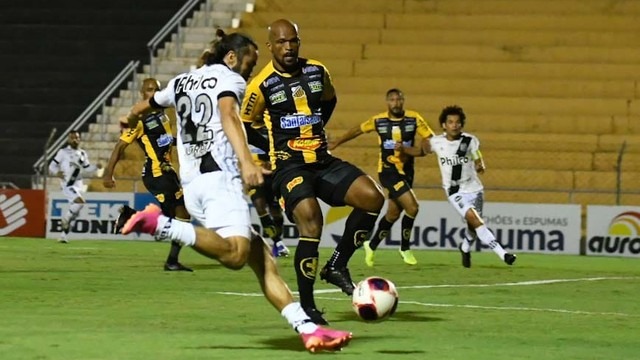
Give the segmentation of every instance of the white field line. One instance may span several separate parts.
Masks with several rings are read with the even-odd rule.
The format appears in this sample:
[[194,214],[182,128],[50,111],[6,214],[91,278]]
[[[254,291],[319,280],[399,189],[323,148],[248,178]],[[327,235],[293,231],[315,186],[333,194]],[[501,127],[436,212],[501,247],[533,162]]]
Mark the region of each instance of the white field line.
[[[494,310],[526,311],[535,312],[546,312],[583,315],[615,316],[626,317],[640,317],[640,315],[615,312],[594,312],[547,308],[540,308],[501,306],[487,306],[463,304],[448,304],[426,303],[414,301],[404,301],[402,300],[398,303],[403,304],[430,307],[443,307]],[[592,278],[560,279],[538,280],[505,283],[487,284],[452,284],[404,286],[397,288],[402,289],[450,288],[479,287],[525,286],[541,285],[571,282],[606,281],[609,280],[636,280],[640,277],[594,277]],[[263,297],[262,293],[219,292],[212,292],[216,294],[251,297]],[[317,294],[340,293],[340,289],[320,289],[313,292]],[[318,299],[341,301],[350,301],[348,297],[335,298],[331,297],[318,297]]]

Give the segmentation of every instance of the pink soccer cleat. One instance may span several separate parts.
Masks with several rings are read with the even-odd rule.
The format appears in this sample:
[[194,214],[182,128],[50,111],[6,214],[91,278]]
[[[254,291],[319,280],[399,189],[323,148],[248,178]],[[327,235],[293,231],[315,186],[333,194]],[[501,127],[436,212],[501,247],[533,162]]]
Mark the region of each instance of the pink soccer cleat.
[[150,204],[145,207],[145,209],[134,214],[131,217],[125,224],[122,228],[121,233],[126,235],[132,232],[139,232],[154,235],[156,230],[158,218],[161,214],[161,210],[156,204]]
[[306,349],[311,352],[322,351],[320,350],[334,351],[338,351],[348,344],[352,337],[353,333],[325,328],[319,326],[313,333],[305,334],[301,334],[302,339]]

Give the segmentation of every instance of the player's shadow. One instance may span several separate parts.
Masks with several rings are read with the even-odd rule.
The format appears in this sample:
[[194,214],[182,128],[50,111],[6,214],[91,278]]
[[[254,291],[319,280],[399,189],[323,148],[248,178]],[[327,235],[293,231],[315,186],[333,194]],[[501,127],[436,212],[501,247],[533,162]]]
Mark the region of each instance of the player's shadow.
[[193,264],[191,264],[187,265],[190,267],[194,270],[204,270],[215,269],[224,268],[224,266],[219,263],[213,262],[209,263]]
[[[403,311],[397,311],[393,316],[386,320],[387,321],[419,322],[427,322],[444,321],[444,319],[439,317],[431,316],[432,315],[425,312]],[[333,313],[328,316],[331,322],[361,321],[359,317],[353,312],[349,311],[350,312],[341,312]],[[372,322],[372,324],[376,324],[376,322]]]

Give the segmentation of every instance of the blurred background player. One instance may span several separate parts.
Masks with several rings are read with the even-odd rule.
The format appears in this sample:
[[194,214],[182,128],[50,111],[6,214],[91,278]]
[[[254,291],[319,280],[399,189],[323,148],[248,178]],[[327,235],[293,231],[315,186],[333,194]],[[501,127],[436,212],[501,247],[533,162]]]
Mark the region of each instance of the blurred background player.
[[59,177],[62,191],[69,203],[69,208],[63,216],[61,220],[61,225],[62,231],[59,241],[62,243],[67,243],[72,221],[76,219],[84,205],[85,201],[82,195],[84,185],[82,180],[84,176],[96,176],[98,171],[102,166],[101,164],[91,165],[87,152],[79,147],[81,139],[79,131],[73,130],[68,135],[67,146],[59,150],[54,158],[49,165],[49,173]]
[[459,246],[462,259],[462,265],[468,269],[471,265],[470,245],[476,238],[495,252],[506,264],[511,265],[516,261],[516,255],[506,252],[485,224],[482,218],[483,198],[483,185],[477,175],[485,172],[485,165],[479,148],[480,143],[477,137],[469,133],[463,132],[466,120],[466,115],[461,107],[454,105],[443,108],[438,120],[445,133],[424,139],[420,147],[414,147],[410,148],[398,146],[398,149],[412,156],[422,156],[429,153],[436,153],[442,178],[442,184],[450,203],[463,218],[467,225],[467,234]]
[[289,219],[296,224],[300,236],[294,258],[294,265],[302,307],[316,324],[328,324],[316,306],[313,291],[318,269],[319,253],[318,249],[323,227],[323,217],[318,198],[331,206],[349,205],[354,208],[347,220],[344,232],[332,255],[320,272],[320,278],[338,287],[349,296],[353,293],[354,285],[348,269],[348,262],[356,250],[368,236],[384,203],[384,197],[376,182],[354,165],[332,156],[328,151],[324,128],[330,118],[337,103],[337,97],[327,68],[318,61],[299,57],[300,39],[297,26],[288,20],[281,19],[272,23],[269,29],[267,45],[273,58],[248,85],[241,109],[241,115],[244,121],[253,123],[262,122],[268,130],[270,147],[269,152],[273,173],[273,187]]
[[[249,190],[248,193],[259,217],[263,231],[262,235],[272,239],[273,243],[272,253],[274,257],[287,257],[290,253],[288,248],[282,241],[283,224],[284,220],[282,210],[279,205],[277,198],[274,194],[272,187],[272,174],[263,175],[264,181],[263,185]],[[254,161],[260,166],[270,170],[270,162],[268,154],[263,150],[253,145],[249,145]],[[267,138],[267,129],[263,126],[256,130],[264,137]]]
[[374,265],[374,253],[380,242],[388,237],[391,227],[398,219],[403,210],[405,214],[402,219],[400,255],[405,263],[411,265],[416,265],[417,261],[410,249],[410,238],[413,233],[413,224],[419,210],[419,205],[415,194],[412,189],[414,174],[414,157],[404,155],[394,147],[399,143],[408,146],[413,146],[417,135],[424,139],[433,136],[433,132],[422,117],[417,112],[404,109],[404,95],[399,89],[393,88],[386,92],[387,111],[373,116],[359,125],[349,130],[337,140],[329,142],[329,150],[333,150],[341,144],[353,139],[365,133],[375,131],[379,136],[380,153],[378,163],[378,174],[380,182],[387,191],[389,200],[386,215],[379,220],[375,234],[369,240],[364,242],[365,256],[365,262],[370,267]]
[[[103,176],[103,185],[107,188],[115,187],[114,171],[117,164],[122,157],[126,148],[134,141],[138,143],[145,154],[145,162],[142,169],[142,179],[146,188],[158,201],[164,214],[182,221],[190,221],[190,217],[185,208],[182,190],[178,177],[171,163],[170,151],[174,141],[169,118],[161,111],[155,111],[145,115],[143,120],[139,122],[135,128],[125,129],[113,150]],[[178,260],[181,247],[178,242],[172,242],[170,252],[164,265],[165,271],[194,271],[181,264]],[[141,84],[140,93],[143,100],[149,100],[160,87],[159,81],[153,78],[147,78]],[[119,233],[122,227],[136,210],[124,205],[114,227],[114,233]]]
[[[352,336],[350,332],[327,329],[314,324],[298,302],[294,302],[292,294],[280,275],[268,245],[252,228],[249,207],[245,199],[243,187],[252,188],[263,184],[263,173],[269,172],[255,164],[248,146],[244,126],[239,116],[239,106],[246,88],[246,82],[257,62],[257,45],[247,36],[235,33],[221,38],[215,45],[204,66],[171,79],[165,89],[157,92],[149,99],[136,104],[128,117],[131,126],[136,126],[142,114],[153,108],[174,107],[177,113],[178,151],[181,178],[187,210],[201,226],[196,226],[164,216],[155,204],[151,204],[130,218],[122,229],[123,234],[137,231],[151,234],[161,239],[177,240],[204,255],[217,260],[228,269],[239,270],[246,264],[251,267],[266,298],[300,335],[305,347],[312,352],[319,350],[338,350],[349,342]],[[216,313],[216,308],[209,308],[209,312]]]

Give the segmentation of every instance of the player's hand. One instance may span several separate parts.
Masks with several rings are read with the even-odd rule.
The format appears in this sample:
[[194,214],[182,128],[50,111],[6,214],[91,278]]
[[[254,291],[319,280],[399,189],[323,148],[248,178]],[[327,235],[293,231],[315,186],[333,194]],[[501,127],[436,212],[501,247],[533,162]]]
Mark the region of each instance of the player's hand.
[[267,170],[259,166],[252,162],[247,162],[242,164],[241,165],[241,174],[244,185],[248,188],[253,188],[261,186],[264,183],[263,172],[268,171],[270,174],[270,170]]
[[62,171],[58,171],[56,175],[56,177],[61,178],[59,179],[64,179],[64,173]]
[[111,174],[104,174],[103,179],[103,186],[106,188],[111,188],[115,187],[115,180]]
[[400,154],[404,154],[405,152],[404,147],[402,142],[396,142],[394,146],[394,150],[400,152]]

